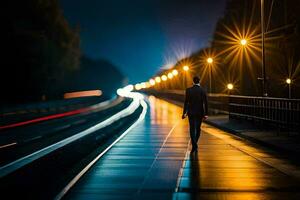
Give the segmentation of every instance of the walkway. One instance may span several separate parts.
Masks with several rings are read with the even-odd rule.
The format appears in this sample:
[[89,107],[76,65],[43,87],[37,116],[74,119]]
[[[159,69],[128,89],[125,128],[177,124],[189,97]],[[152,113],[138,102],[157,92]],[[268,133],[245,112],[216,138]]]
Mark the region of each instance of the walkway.
[[200,141],[199,153],[192,156],[189,153],[188,120],[180,120],[181,108],[165,101],[150,97],[150,109],[144,121],[133,129],[100,159],[77,183],[64,198],[67,199],[103,199],[140,199],[144,200],[173,199],[240,199],[300,199],[300,185],[299,181],[300,175],[299,168],[288,162],[285,158],[279,157],[273,152],[261,148],[251,143],[230,135],[220,130],[204,124]]

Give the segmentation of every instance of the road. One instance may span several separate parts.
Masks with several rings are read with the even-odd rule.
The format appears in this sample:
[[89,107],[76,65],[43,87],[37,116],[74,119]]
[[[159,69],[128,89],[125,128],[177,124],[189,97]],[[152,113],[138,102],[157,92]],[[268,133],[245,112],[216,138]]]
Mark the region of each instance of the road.
[[253,199],[300,199],[300,170],[299,165],[291,163],[287,157],[237,137],[206,124],[202,124],[202,132],[199,143],[199,152],[195,154],[190,154],[191,147],[189,143],[187,120],[180,120],[181,108],[165,101],[152,96],[148,98],[150,107],[144,121],[130,131],[104,155],[92,165],[80,178],[70,190],[66,189],[64,199],[144,199],[179,199],[207,199],[211,200],[216,199],[244,200]]
[[[42,119],[44,120],[20,126],[1,130],[0,137],[0,167],[19,158],[25,156],[46,146],[50,145],[67,137],[71,136],[96,124],[125,108],[130,104],[130,100],[113,100],[111,105],[101,106],[101,103],[96,106],[89,107],[78,110],[88,110],[84,112],[72,113],[72,110],[70,115],[55,118],[56,115],[64,115],[70,113],[70,112],[56,114],[50,116],[46,116],[36,119]],[[54,116],[54,119],[49,117]]]

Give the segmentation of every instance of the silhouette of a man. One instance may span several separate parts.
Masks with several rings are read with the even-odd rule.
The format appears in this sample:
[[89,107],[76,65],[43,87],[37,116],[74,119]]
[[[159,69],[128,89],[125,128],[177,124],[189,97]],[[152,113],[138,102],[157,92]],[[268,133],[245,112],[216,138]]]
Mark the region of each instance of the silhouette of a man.
[[194,152],[198,150],[198,146],[197,143],[200,136],[201,126],[202,120],[207,118],[208,111],[207,98],[206,92],[204,90],[200,85],[200,81],[199,77],[194,77],[193,79],[194,85],[191,87],[186,89],[185,99],[183,112],[182,119],[184,119],[187,115],[188,117],[190,128],[190,134],[192,145],[192,151],[190,152]]

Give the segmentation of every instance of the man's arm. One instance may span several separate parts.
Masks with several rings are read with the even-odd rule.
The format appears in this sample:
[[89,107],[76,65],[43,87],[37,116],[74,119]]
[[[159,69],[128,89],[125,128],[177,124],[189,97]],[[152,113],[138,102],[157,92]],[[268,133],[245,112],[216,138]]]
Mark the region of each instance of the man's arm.
[[207,95],[205,91],[203,91],[203,102],[204,106],[203,104],[204,108],[204,114],[205,118],[207,118],[208,112],[208,106]]
[[188,91],[186,88],[185,94],[185,98],[183,111],[182,118],[184,119],[187,113],[187,110],[189,102],[189,96]]

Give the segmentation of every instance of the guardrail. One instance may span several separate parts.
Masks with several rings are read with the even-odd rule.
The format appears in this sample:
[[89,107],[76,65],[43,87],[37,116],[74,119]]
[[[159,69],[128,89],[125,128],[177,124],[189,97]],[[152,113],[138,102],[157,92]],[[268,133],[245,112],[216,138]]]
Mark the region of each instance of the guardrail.
[[[256,122],[290,130],[299,131],[300,127],[300,99],[292,99],[276,98],[262,97],[240,96],[236,95],[216,94],[208,94],[209,111],[213,114],[219,113],[228,114],[230,118],[237,118],[249,120]],[[145,90],[146,93],[173,100],[183,102],[184,100],[184,90],[164,90],[160,91],[150,90]]]
[[260,122],[264,122],[284,128],[288,129],[297,130],[300,128],[300,99],[290,99],[276,98],[256,97],[252,97],[231,95],[229,98],[229,116],[232,118],[243,118],[252,120]]

